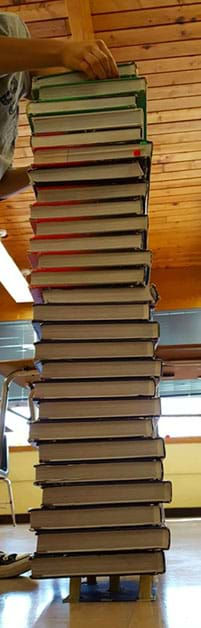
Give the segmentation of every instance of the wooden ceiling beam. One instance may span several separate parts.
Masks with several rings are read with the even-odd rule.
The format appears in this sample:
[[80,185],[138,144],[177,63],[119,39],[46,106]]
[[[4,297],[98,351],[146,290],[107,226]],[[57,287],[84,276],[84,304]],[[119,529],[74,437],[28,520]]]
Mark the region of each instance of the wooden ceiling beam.
[[70,27],[73,39],[75,39],[79,41],[84,40],[90,40],[94,39],[94,33],[89,0],[65,0],[65,2],[67,13],[69,19]]

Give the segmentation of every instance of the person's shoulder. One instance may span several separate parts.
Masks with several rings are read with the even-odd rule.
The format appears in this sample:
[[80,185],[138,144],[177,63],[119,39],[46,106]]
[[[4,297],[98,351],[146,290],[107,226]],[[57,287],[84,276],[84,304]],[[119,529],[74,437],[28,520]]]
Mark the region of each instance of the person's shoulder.
[[28,32],[26,26],[19,16],[17,14],[10,12],[0,12],[0,35],[3,35],[13,37],[26,37],[28,36]]

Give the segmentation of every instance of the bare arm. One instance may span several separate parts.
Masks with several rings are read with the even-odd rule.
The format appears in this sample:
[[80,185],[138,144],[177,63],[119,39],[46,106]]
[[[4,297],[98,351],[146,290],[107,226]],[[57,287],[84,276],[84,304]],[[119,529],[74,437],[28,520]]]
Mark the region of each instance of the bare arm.
[[27,172],[27,168],[22,167],[20,168],[15,168],[8,170],[0,181],[0,200],[5,200],[14,194],[20,193],[26,189],[30,184],[29,178]]
[[82,71],[90,78],[98,78],[103,79],[109,77],[118,77],[118,70],[116,64],[109,50],[102,40],[87,42],[76,42],[65,40],[60,40],[42,39],[38,40],[32,39],[21,39],[9,37],[0,37],[0,73],[1,75],[18,71],[28,71],[33,72],[40,69],[53,67],[68,68],[75,70]]

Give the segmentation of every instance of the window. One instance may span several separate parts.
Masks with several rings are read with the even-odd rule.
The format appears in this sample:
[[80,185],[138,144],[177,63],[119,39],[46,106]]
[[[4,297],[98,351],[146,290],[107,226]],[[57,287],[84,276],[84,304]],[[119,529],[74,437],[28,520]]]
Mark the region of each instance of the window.
[[161,408],[162,410],[161,417],[159,421],[159,432],[162,437],[182,437],[201,436],[201,395],[199,396],[181,396],[161,397]]
[[28,405],[17,405],[12,404],[9,408],[6,413],[6,429],[8,445],[11,446],[20,446],[28,444],[29,430],[28,420],[30,416]]

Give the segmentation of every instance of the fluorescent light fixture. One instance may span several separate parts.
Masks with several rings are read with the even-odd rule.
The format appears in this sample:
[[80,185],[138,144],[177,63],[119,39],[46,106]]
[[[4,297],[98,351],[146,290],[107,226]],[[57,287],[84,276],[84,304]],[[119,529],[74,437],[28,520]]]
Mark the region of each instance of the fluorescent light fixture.
[[0,282],[4,287],[7,291],[17,303],[33,302],[33,300],[26,279],[25,279],[17,266],[14,261],[8,253],[1,241],[0,244]]

